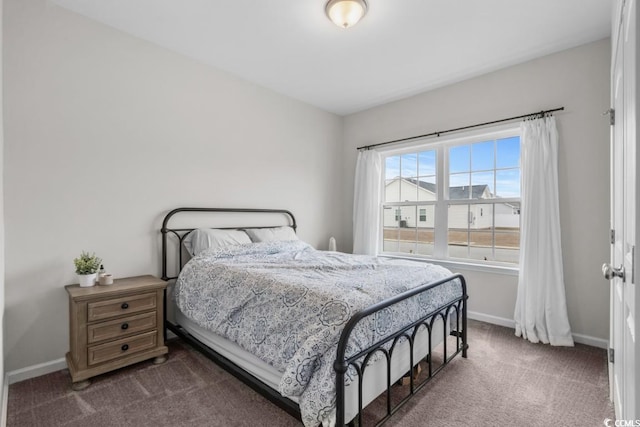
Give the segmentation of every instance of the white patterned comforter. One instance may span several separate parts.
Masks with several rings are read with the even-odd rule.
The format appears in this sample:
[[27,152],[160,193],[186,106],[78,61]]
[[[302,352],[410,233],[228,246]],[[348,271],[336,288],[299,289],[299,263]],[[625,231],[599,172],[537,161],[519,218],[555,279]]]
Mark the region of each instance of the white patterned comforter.
[[[318,251],[302,241],[288,241],[240,245],[206,251],[190,260],[180,273],[175,290],[176,304],[182,312],[200,326],[228,338],[284,373],[278,390],[285,396],[298,398],[304,425],[314,426],[333,417],[335,410],[335,378],[333,367],[337,344],[343,326],[354,313],[375,303],[419,285],[436,281],[452,275],[447,269],[431,264]],[[348,354],[352,354],[462,294],[460,282],[456,280],[387,309],[362,321],[352,334]]]

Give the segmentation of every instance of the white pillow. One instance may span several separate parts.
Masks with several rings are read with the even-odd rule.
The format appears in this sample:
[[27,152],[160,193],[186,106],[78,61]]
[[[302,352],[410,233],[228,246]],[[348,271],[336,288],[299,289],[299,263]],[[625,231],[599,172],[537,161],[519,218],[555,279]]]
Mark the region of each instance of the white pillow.
[[184,239],[183,244],[191,256],[197,255],[205,249],[223,247],[231,245],[247,244],[252,243],[249,237],[244,231],[238,230],[233,230],[211,229],[200,228],[194,230]]
[[263,242],[276,241],[299,240],[295,232],[292,227],[288,226],[284,226],[282,227],[269,228],[249,229],[245,230],[253,243]]

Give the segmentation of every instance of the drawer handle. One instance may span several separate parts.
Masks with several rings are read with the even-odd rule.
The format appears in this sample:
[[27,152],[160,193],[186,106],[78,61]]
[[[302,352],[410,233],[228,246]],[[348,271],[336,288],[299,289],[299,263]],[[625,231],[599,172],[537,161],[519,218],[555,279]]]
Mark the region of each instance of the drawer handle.
[[121,308],[122,309],[127,309],[129,308],[129,304],[125,302],[126,303],[122,303]]
[[124,330],[128,329],[129,326],[128,323],[125,323],[121,325],[121,329]]
[[128,344],[124,344],[123,346],[122,344],[121,350],[123,351],[127,351],[129,348]]

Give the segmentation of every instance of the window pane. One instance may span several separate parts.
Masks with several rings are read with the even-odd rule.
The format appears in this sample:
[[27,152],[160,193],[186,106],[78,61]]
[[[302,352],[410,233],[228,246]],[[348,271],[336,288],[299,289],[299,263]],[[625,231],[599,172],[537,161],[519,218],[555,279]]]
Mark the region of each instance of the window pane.
[[418,188],[419,188],[417,179],[411,178],[403,178],[400,182],[400,201],[416,201],[418,196]]
[[519,247],[520,235],[519,230],[512,232],[504,232],[496,231],[495,238],[495,261],[505,262],[517,264],[519,261]]
[[418,219],[416,206],[403,206],[399,208],[401,213],[399,224],[399,239],[398,252],[409,253],[416,253],[417,235],[417,225]]
[[407,228],[415,228],[417,224],[416,206],[403,206],[399,208],[401,213],[399,225],[400,229]]
[[462,172],[466,172],[470,170],[470,147],[471,146],[467,145],[452,147],[449,150],[449,169],[450,173]]
[[469,228],[473,230],[487,230],[492,231],[494,224],[494,205],[490,204],[477,204],[475,205],[469,205]]
[[505,170],[496,170],[496,193],[497,197],[504,197],[502,198],[512,197],[517,198],[521,197],[520,183],[521,175],[519,169],[509,169]]
[[[495,261],[513,263],[517,264],[519,260],[519,204],[510,204],[496,203],[489,204],[449,205],[448,210],[449,223],[448,238],[449,257],[487,261]],[[509,219],[504,217],[510,215]]]
[[385,184],[384,195],[385,193],[384,202],[396,202],[400,201],[400,178],[394,178],[396,179],[386,180]]
[[448,210],[448,221],[449,225],[448,232],[448,252],[450,257],[457,258],[467,258],[468,254],[468,237],[470,213],[469,210],[469,205],[449,205]]
[[[397,239],[389,239],[385,238],[383,241],[383,251],[386,252],[397,252],[398,250],[398,243],[399,243]],[[385,231],[385,236],[386,234],[386,229]]]
[[425,151],[418,153],[418,175],[423,176],[435,176],[436,172],[436,152],[433,150],[429,151]]
[[414,206],[388,207],[384,207],[383,222],[384,226],[383,235],[383,251],[427,255],[432,255],[434,246],[434,222],[435,218],[434,214],[435,210],[434,206]]
[[495,236],[496,248],[511,249],[518,249],[520,242],[520,233],[518,229],[512,232],[504,232],[496,230]]
[[409,154],[405,154],[401,156],[401,175],[403,178],[412,177],[417,177],[417,153],[411,153]]
[[418,213],[418,219],[417,226],[422,229],[433,229],[435,220],[434,211],[434,206],[420,206]]
[[418,153],[418,165],[419,181],[418,196],[417,200],[422,201],[431,201],[436,200],[437,196],[436,179],[436,150],[431,150],[429,151],[425,151]]
[[418,219],[417,236],[416,253],[423,255],[433,255],[434,247],[434,236],[435,206],[420,206],[418,212],[419,216]]
[[[519,204],[510,204],[497,203],[491,204],[449,205],[449,221],[448,240],[449,257],[487,261],[497,261],[517,264],[519,260],[519,241],[520,237],[519,222]],[[495,221],[495,230],[493,225]]]
[[472,193],[471,198],[476,199],[482,199],[493,198],[494,196],[493,185],[494,187],[494,172],[477,172],[472,174]]
[[494,241],[494,236],[492,231],[470,231],[469,256],[472,259],[491,261],[494,259],[493,251]]
[[476,171],[483,170],[489,170],[494,169],[494,141],[488,141],[486,142],[476,143],[472,144],[472,170]]
[[418,199],[420,201],[435,201],[437,198],[436,176],[432,176],[430,177],[423,177],[419,178]]
[[[400,214],[399,208],[392,206],[385,206],[383,209],[383,223],[384,227],[388,227],[397,228],[399,224],[399,220]],[[393,235],[397,238],[397,232]],[[388,233],[385,233],[386,237]]]
[[517,136],[497,140],[497,168],[502,168],[519,167],[520,163],[520,138]]
[[499,230],[515,231],[520,229],[520,203],[496,203],[495,208],[496,213],[495,220],[495,227]]
[[464,173],[462,174],[451,174],[449,178],[449,199],[455,200],[456,199],[470,199],[470,173]]
[[469,205],[449,205],[448,210],[448,223],[450,229],[454,229],[467,230],[469,226],[470,219],[469,212]]
[[400,176],[400,156],[393,156],[385,158],[385,179],[388,180],[396,178]]
[[383,207],[383,251],[390,252],[397,252],[399,236],[399,219],[401,214],[399,208],[388,206]]

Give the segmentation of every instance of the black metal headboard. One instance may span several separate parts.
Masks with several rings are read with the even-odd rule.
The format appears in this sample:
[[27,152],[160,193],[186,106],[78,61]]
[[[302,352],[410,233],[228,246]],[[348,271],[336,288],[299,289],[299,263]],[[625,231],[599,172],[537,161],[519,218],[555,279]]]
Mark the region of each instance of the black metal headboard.
[[[170,219],[175,215],[182,212],[197,212],[220,213],[256,213],[281,214],[287,217],[290,226],[296,231],[297,226],[295,218],[290,211],[281,209],[262,209],[240,208],[203,208],[183,207],[172,210],[168,213],[163,220],[161,231],[162,235],[162,280],[169,280],[176,279],[178,276],[169,277],[167,274],[168,240],[168,234],[170,233],[176,236],[178,240],[178,271],[182,265],[182,243],[185,237],[197,228],[169,228],[168,225]],[[220,229],[241,229],[264,228],[276,228],[283,224],[270,226],[251,226],[229,227],[210,227]]]

